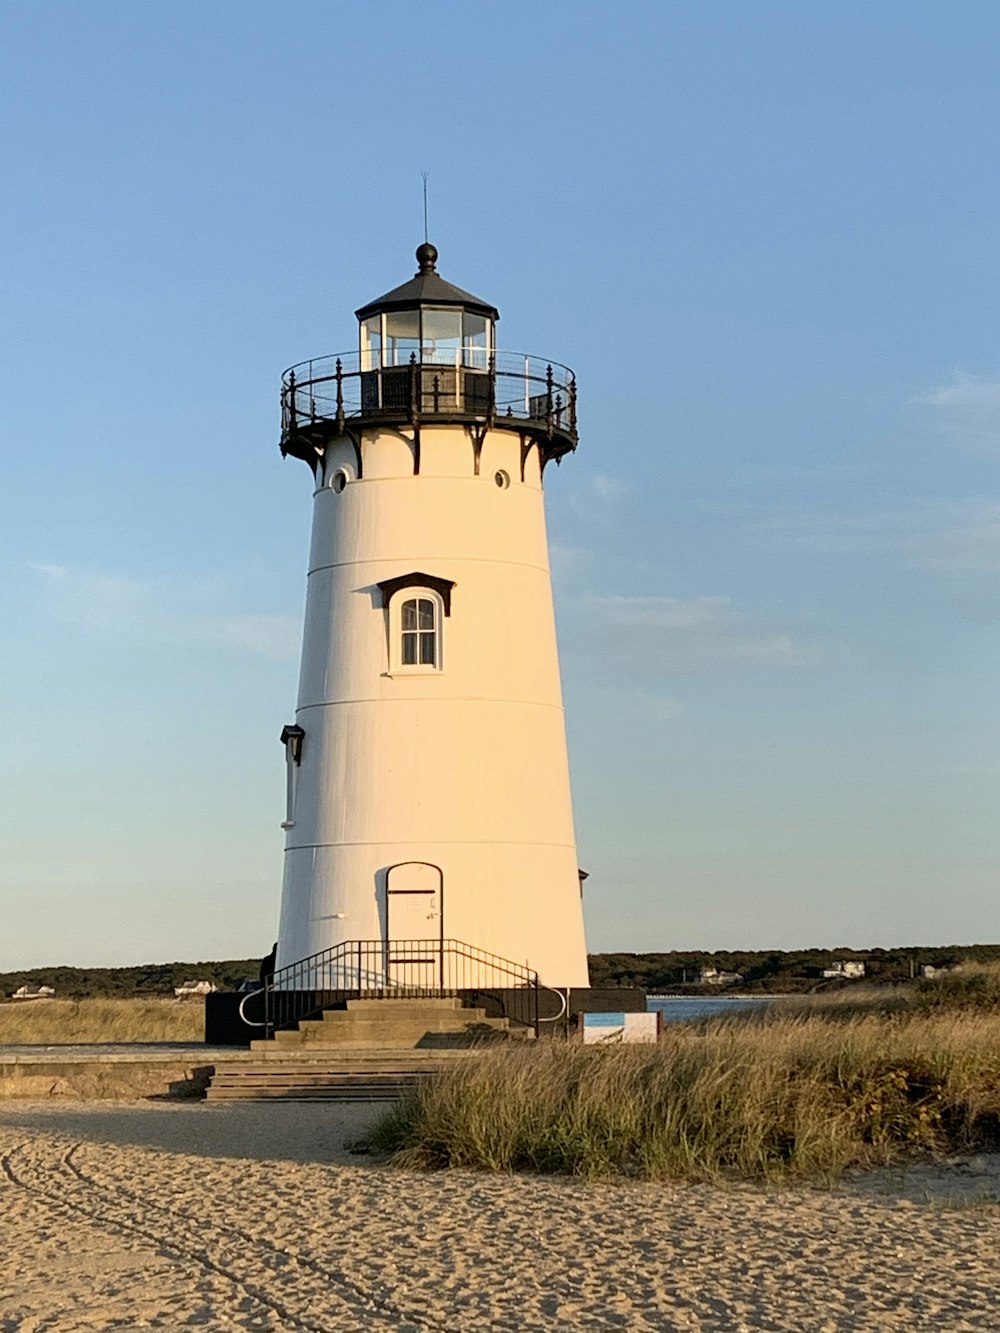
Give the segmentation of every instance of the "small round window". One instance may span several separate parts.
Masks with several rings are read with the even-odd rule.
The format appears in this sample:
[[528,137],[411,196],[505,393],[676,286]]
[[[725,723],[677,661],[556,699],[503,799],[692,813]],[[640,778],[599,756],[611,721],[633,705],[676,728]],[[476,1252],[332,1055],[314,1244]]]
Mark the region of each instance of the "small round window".
[[345,470],[340,469],[334,473],[330,484],[335,493],[339,494],[342,493],[348,483],[349,477]]
[[507,489],[510,485],[510,478],[508,473],[503,470],[497,470],[494,479],[497,486],[502,489]]

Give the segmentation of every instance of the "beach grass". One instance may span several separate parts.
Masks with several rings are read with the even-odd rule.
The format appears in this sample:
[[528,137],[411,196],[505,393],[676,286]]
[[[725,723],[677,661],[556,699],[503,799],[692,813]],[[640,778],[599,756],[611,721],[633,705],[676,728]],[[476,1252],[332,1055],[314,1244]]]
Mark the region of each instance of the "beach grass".
[[494,1050],[423,1082],[376,1124],[366,1144],[371,1150],[392,1154],[395,1164],[416,1168],[459,1167],[661,1179],[835,1180],[846,1168],[884,1165],[909,1157],[977,1150],[1000,1143],[1000,1007],[980,1001],[994,983],[987,979],[954,983],[938,992],[915,986],[906,994],[883,994],[852,1010],[847,1002],[792,1010],[779,1005],[694,1024],[668,1024],[657,1046],[595,1047],[544,1041]]
[[0,1005],[0,1044],[86,1044],[201,1041],[204,1037],[204,1003],[200,1000],[176,1000],[164,998],[94,999],[74,1000],[52,999],[8,1002]]
[[[768,1004],[755,1007],[754,1013],[769,1020],[775,1015],[823,1015],[834,1020],[870,1015],[938,1013],[949,1011],[965,1011],[1000,1012],[1000,965],[968,963],[931,978],[922,978],[912,983],[886,986],[857,983],[835,990],[811,994],[782,997]],[[737,1013],[742,1020],[754,1017],[752,1012],[742,1010]]]

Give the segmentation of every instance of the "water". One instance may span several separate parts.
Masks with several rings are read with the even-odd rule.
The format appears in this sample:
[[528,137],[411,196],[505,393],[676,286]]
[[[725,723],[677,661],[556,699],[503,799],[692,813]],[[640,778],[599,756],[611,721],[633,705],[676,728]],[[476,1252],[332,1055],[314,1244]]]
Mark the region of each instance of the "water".
[[774,997],[768,996],[709,997],[667,996],[652,996],[647,999],[647,1012],[662,1012],[664,1023],[686,1021],[715,1016],[770,1003]]

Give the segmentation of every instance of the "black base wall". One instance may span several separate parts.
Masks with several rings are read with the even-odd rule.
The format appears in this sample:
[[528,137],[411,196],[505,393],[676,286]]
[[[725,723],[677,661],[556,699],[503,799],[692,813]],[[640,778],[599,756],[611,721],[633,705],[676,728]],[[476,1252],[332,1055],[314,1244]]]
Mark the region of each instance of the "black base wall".
[[[644,1012],[646,1008],[646,992],[631,988],[575,988],[570,990],[566,1013],[560,1016],[561,1003],[556,994],[543,988],[539,994],[540,1031],[542,1035],[563,1035],[575,1026],[575,1016],[581,1013],[608,1012]],[[247,1025],[239,1016],[239,1006],[245,995],[232,992],[214,992],[205,996],[205,1044],[217,1046],[248,1046],[252,1040],[264,1037],[263,1029]],[[529,999],[525,989],[468,990],[457,992],[467,1003],[484,1009],[489,1017],[510,1017],[517,1021],[526,1021],[530,1012],[525,1002]],[[245,1006],[250,1018],[263,1018],[263,1000],[251,997]]]
[[[205,995],[205,1043],[214,1046],[249,1046],[250,1042],[265,1035],[262,1028],[254,1028],[244,1023],[239,1014],[239,1006],[245,995],[239,993],[218,991]],[[251,998],[247,1003],[247,1010],[253,1018],[261,1017],[262,1001]]]

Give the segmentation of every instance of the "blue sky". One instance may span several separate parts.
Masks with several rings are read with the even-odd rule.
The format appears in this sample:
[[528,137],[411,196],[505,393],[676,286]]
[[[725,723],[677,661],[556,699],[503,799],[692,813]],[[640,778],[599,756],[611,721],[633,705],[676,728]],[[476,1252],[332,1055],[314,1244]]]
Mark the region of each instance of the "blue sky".
[[411,4],[6,0],[0,13],[2,357],[1,692],[5,743],[0,749],[0,967],[263,954],[274,938],[281,876],[283,765],[277,734],[293,714],[310,511],[308,472],[277,453],[279,373],[292,362],[355,345],[355,307],[410,276],[421,231],[420,170],[430,171],[430,228],[444,276],[500,306],[499,344],[569,363],[580,377],[581,449],[546,478],[579,845],[593,950],[997,941],[1000,355],[997,342],[1000,182],[992,163],[1000,109],[1000,10],[994,4],[864,3]]

